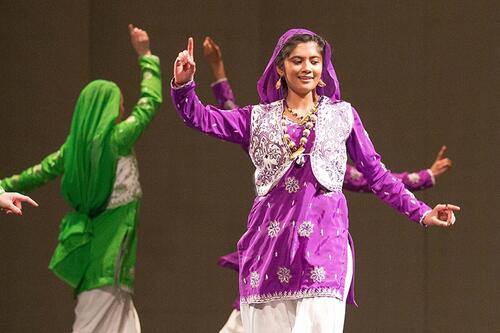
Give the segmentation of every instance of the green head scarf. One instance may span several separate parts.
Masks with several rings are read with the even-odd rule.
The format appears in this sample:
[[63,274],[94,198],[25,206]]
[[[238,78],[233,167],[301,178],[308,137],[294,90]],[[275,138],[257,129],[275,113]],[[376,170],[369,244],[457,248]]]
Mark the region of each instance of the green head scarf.
[[112,132],[119,114],[120,100],[120,91],[117,85],[112,82],[101,80],[96,80],[88,84],[81,93],[77,101],[71,125],[70,133],[63,147],[64,171],[61,184],[64,199],[75,209],[64,217],[60,227],[59,243],[49,265],[51,270],[74,288],[78,286],[88,265],[90,250],[89,242],[92,235],[92,219],[104,211],[111,195],[116,173],[117,156],[110,144]]
[[103,211],[111,193],[114,180],[117,157],[110,144],[111,134],[119,114],[120,98],[120,91],[117,85],[112,82],[101,80],[96,80],[88,84],[81,93],[77,101],[72,121],[70,133],[64,147],[64,175],[62,179],[62,190],[66,201],[77,211],[92,217]]

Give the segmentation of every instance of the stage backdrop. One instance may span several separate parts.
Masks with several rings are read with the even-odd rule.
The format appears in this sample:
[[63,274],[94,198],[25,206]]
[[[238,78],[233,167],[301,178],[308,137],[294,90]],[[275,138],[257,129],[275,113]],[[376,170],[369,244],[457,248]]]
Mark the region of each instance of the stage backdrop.
[[[263,1],[100,1],[13,1],[1,4],[0,17],[2,22],[0,142],[0,177],[8,176],[40,161],[43,157],[59,148],[67,135],[75,100],[83,86],[90,80],[100,78],[116,81],[122,90],[129,110],[138,98],[139,70],[135,53],[129,43],[127,24],[131,22],[148,31],[153,52],[161,57],[164,83],[164,105],[136,147],[144,196],[141,209],[135,302],[144,332],[217,332],[227,319],[237,290],[237,273],[216,267],[218,256],[234,251],[236,242],[245,229],[246,217],[254,196],[251,163],[240,147],[217,141],[184,127],[170,103],[169,88],[174,57],[185,48],[187,37],[194,36],[197,91],[203,102],[215,103],[210,91],[211,73],[202,53],[201,40],[209,34],[221,45],[229,79],[240,106],[258,102],[255,85],[279,37],[289,27],[307,27],[328,39],[334,47],[334,60],[344,99],[355,105],[386,165],[395,171],[429,168],[441,144],[447,144],[454,168],[438,180],[436,187],[417,196],[432,205],[442,202],[458,203],[463,209],[454,228],[426,230],[400,216],[370,194],[348,194],[351,228],[356,246],[356,289],[359,308],[348,307],[345,332],[499,332],[500,318],[498,310],[500,267],[497,262],[500,249],[497,215],[499,148],[499,111],[500,7],[497,1],[479,0],[467,3],[462,1]],[[68,209],[60,196],[59,180],[30,193],[41,204],[39,209],[26,208],[24,217],[0,216],[0,332],[69,332],[75,303],[71,290],[46,269],[57,239],[59,222]]]

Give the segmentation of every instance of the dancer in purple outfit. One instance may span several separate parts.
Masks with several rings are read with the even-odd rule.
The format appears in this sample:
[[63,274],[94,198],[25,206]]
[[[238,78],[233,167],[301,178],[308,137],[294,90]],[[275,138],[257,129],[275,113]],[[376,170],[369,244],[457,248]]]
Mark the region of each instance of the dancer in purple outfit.
[[257,85],[261,104],[236,109],[230,112],[203,105],[196,95],[194,81],[195,66],[192,37],[188,41],[188,46],[175,60],[171,94],[176,109],[188,126],[215,137],[245,146],[256,168],[255,181],[257,196],[249,215],[247,230],[238,243],[240,294],[241,313],[245,332],[342,332],[346,301],[354,303],[353,267],[353,245],[348,230],[347,205],[342,189],[348,152],[357,169],[364,174],[372,191],[382,200],[412,220],[423,225],[450,226],[456,221],[453,212],[459,210],[458,206],[439,204],[433,209],[416,199],[381,163],[355,109],[348,103],[340,99],[339,86],[331,60],[330,45],[311,31],[293,28],[281,37],[267,66]]
[[[232,90],[226,75],[221,48],[211,37],[206,37],[203,43],[203,53],[212,70],[214,81],[211,85],[212,92],[217,102],[217,106],[222,109],[233,109],[238,107]],[[442,146],[434,162],[430,168],[414,172],[392,173],[395,177],[402,181],[406,188],[411,191],[416,191],[426,189],[435,185],[435,178],[443,174],[451,167],[452,163],[450,159],[445,157],[446,146]],[[355,192],[371,192],[366,178],[352,164],[347,164],[343,187],[344,189]],[[243,331],[238,297],[233,304],[233,310],[225,324],[222,328],[219,333],[238,333]],[[239,271],[237,251],[220,257],[218,261],[219,266]]]

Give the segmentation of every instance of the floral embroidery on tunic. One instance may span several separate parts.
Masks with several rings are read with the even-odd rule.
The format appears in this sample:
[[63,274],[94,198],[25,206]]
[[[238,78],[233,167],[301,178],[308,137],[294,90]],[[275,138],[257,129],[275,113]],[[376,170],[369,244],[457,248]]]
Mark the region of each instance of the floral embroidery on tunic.
[[312,297],[334,297],[342,300],[342,294],[338,289],[334,288],[325,287],[323,288],[319,288],[301,289],[297,291],[288,291],[272,292],[264,294],[259,295],[259,294],[250,295],[245,297],[240,297],[240,302],[250,304],[255,303],[265,303],[276,300],[292,300],[305,298]]
[[252,271],[250,275],[250,284],[252,288],[256,288],[257,287],[259,283],[260,277],[259,273],[255,271]]
[[353,180],[358,180],[362,177],[362,173],[359,172],[356,168],[352,168],[350,172],[350,175]]
[[285,190],[289,193],[296,193],[300,188],[299,182],[298,181],[295,177],[291,176],[292,177],[287,177],[285,180]]
[[319,283],[325,280],[326,274],[324,267],[320,266],[316,266],[311,270],[310,275],[311,278],[314,282]]
[[[128,119],[124,120],[129,123],[135,123],[136,121],[136,120],[135,116],[132,115],[126,118]],[[123,132],[123,128],[121,128],[120,131],[121,134]]]
[[408,173],[408,178],[411,183],[415,184],[419,182],[420,180],[420,176],[416,173],[410,173],[409,175]]
[[280,225],[279,221],[273,221],[269,224],[268,229],[268,236],[271,238],[276,238],[280,230]]
[[284,284],[288,284],[292,276],[290,271],[291,270],[285,267],[279,267],[277,274],[279,279],[280,283]]
[[144,71],[143,75],[143,79],[146,80],[148,80],[152,78],[153,76],[152,72],[148,70]]
[[150,103],[150,99],[148,97],[144,97],[140,99],[139,98],[138,105],[141,107],[151,106]]
[[305,221],[299,226],[298,234],[302,237],[310,237],[310,236],[313,232],[314,228],[314,224],[310,221]]

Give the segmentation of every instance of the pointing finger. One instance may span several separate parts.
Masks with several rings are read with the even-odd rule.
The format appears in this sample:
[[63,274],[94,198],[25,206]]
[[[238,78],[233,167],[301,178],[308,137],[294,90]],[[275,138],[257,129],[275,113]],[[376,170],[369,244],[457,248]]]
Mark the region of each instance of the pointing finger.
[[188,43],[187,50],[189,55],[193,58],[194,58],[194,41],[192,37],[189,37],[188,39]]

